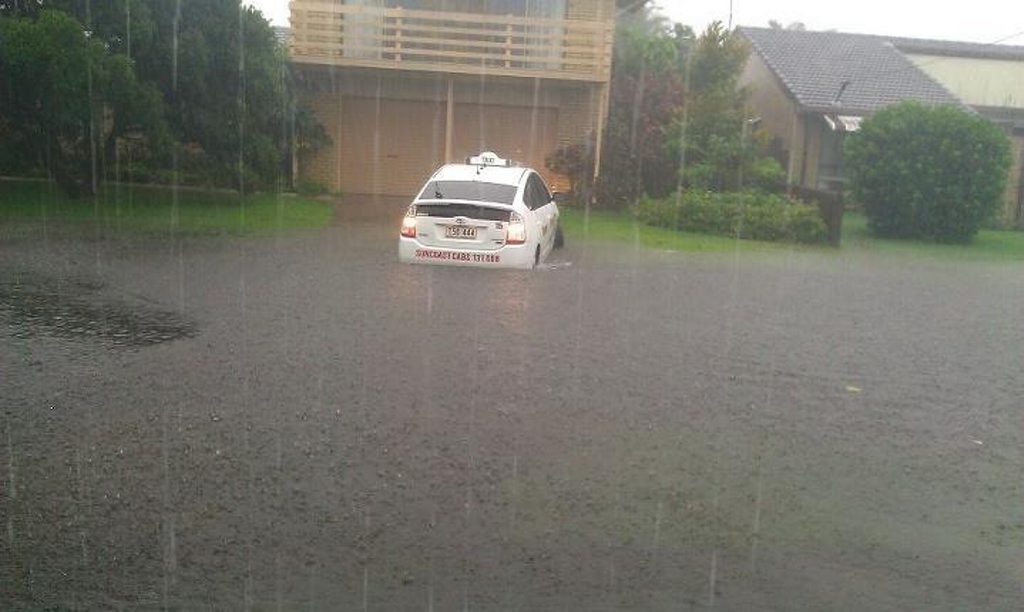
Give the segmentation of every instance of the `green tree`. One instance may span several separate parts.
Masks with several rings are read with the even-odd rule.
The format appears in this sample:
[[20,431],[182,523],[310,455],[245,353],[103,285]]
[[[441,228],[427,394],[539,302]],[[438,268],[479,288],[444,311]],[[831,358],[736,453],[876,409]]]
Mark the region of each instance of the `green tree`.
[[864,205],[871,231],[880,236],[900,238],[922,238],[953,242],[967,242],[998,209],[1010,163],[1009,141],[998,127],[986,119],[954,106],[928,107],[910,100],[881,110],[863,123],[861,130],[846,142],[845,151],[854,197]]
[[[182,164],[191,169],[203,169],[209,181],[249,189],[269,186],[283,172],[289,146],[286,115],[293,103],[284,50],[278,45],[272,29],[259,11],[236,0],[124,0],[107,3],[99,10],[89,8],[92,27],[111,49],[127,54],[130,50],[139,78],[158,87],[166,104],[165,115],[177,140],[188,147]],[[61,4],[84,20],[86,4],[73,0],[59,0]]]
[[101,42],[89,37],[75,17],[59,11],[44,9],[39,12],[38,18],[0,17],[0,82],[3,86],[0,110],[0,164],[7,169],[47,168],[66,191],[74,195],[93,192],[97,184],[97,163],[103,140],[143,127],[153,142],[165,142],[167,129],[159,115],[159,95],[154,89],[138,83],[125,57],[110,54]]
[[[692,30],[684,26],[672,25],[649,8],[639,8],[634,12],[621,16],[617,23],[608,116],[603,142],[601,175],[597,187],[598,200],[605,206],[617,207],[633,202],[645,192],[660,197],[675,188],[675,161],[666,154],[666,140],[672,121],[683,101],[682,74],[680,67],[680,54],[692,40]],[[589,146],[576,146],[577,151],[589,153]]]
[[[182,178],[248,189],[266,188],[289,176],[293,145],[301,152],[320,147],[329,140],[308,109],[299,104],[295,92],[295,77],[288,65],[286,51],[277,41],[271,27],[259,12],[237,0],[113,0],[109,2],[85,2],[81,0],[0,0],[0,15],[31,22],[41,5],[76,17],[88,33],[88,38],[132,71],[136,81],[147,86],[147,94],[137,98],[137,105],[151,109],[147,114],[136,108],[145,124],[135,126],[147,134],[146,143],[152,165],[164,168],[172,167],[169,140],[174,142]],[[112,158],[115,134],[108,134],[100,144],[100,160]],[[170,138],[153,137],[154,132]]]
[[[685,114],[681,113],[673,129],[672,149],[675,157],[685,159],[682,178],[687,186],[716,190],[738,189],[744,175],[749,179],[775,175],[768,166],[772,163],[762,155],[763,136],[756,131],[746,112],[747,92],[737,85],[749,52],[748,45],[734,33],[725,30],[720,22],[713,22],[697,39],[690,62]],[[772,179],[763,179],[762,183],[769,183]]]

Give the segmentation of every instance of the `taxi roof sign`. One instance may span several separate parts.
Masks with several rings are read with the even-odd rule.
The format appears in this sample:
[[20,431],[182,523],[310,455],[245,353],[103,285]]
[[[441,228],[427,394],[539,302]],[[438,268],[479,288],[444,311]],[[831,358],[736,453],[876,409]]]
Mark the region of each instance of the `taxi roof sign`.
[[467,164],[481,166],[496,166],[507,167],[511,166],[509,160],[501,158],[495,153],[490,151],[485,151],[476,156],[472,156],[467,159]]

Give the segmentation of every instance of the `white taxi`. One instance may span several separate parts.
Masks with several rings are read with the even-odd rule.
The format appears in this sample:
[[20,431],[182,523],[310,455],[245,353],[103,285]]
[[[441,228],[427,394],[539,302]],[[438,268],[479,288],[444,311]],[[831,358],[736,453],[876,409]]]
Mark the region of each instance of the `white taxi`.
[[469,266],[531,268],[544,261],[553,249],[561,247],[564,241],[559,223],[559,211],[554,198],[540,175],[533,169],[515,166],[490,151],[468,159],[466,164],[451,164],[443,166],[432,175],[409,207],[402,221],[399,240],[399,258],[401,262]]

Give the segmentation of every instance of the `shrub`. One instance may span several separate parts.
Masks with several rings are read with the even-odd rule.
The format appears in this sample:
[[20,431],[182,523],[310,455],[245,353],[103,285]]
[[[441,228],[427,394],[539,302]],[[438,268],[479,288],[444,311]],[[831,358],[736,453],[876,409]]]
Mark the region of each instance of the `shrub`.
[[998,127],[981,117],[952,106],[927,107],[915,102],[905,102],[880,111],[864,122],[860,132],[849,139],[845,148],[853,195],[864,207],[870,230],[879,236],[901,238],[923,238],[952,242],[967,242],[998,210],[1010,162],[1009,142]]
[[329,191],[325,185],[313,179],[305,177],[300,177],[296,182],[295,188],[297,193],[304,196],[315,196],[327,194]]
[[593,167],[592,143],[586,142],[564,145],[546,157],[545,162],[547,169],[567,177],[570,182],[570,191],[576,203],[581,204],[586,195],[583,193],[584,187],[592,181]]
[[636,207],[636,214],[638,219],[642,222],[648,225],[673,229],[678,228],[679,209],[674,198],[662,199],[657,199],[644,196],[638,203]]
[[779,193],[786,188],[786,173],[782,166],[775,158],[768,156],[756,158],[750,165],[749,178],[745,184],[753,188],[768,192]]
[[816,207],[789,200],[783,196],[753,192],[737,193],[722,193],[689,191],[666,199],[642,198],[637,207],[638,218],[646,224],[680,230],[729,236],[746,239],[808,243],[823,242],[827,236],[826,227]]

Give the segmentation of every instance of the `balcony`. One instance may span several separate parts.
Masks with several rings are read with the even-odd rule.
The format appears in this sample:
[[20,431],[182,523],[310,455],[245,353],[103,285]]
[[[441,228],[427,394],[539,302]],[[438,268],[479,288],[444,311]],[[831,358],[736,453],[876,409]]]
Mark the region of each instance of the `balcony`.
[[613,20],[541,19],[502,15],[431,11],[343,4],[326,0],[292,0],[290,56],[295,63],[457,73],[572,80],[605,83],[610,77],[613,30]]

